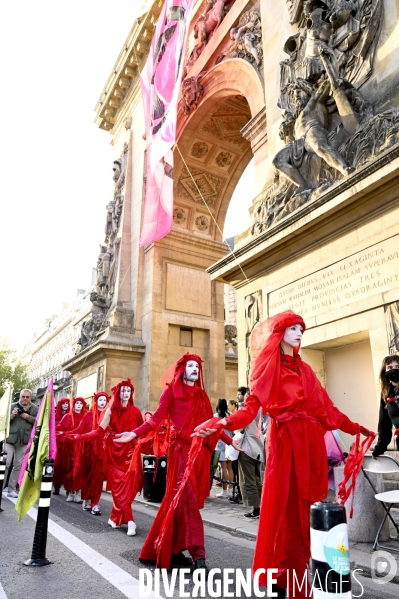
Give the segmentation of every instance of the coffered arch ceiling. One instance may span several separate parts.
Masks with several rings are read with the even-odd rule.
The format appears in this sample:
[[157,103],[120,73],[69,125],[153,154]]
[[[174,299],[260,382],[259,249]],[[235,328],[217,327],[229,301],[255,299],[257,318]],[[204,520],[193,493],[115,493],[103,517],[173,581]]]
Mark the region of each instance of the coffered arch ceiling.
[[178,151],[174,151],[175,161],[174,192],[174,226],[190,230],[197,233],[220,241],[222,237],[208,211],[208,207],[222,231],[227,210],[234,189],[245,168],[252,157],[251,143],[242,136],[241,131],[251,118],[251,111],[248,102],[243,95],[232,90],[224,90],[223,94],[216,94],[204,101],[181,131],[178,146],[186,164],[185,165]]

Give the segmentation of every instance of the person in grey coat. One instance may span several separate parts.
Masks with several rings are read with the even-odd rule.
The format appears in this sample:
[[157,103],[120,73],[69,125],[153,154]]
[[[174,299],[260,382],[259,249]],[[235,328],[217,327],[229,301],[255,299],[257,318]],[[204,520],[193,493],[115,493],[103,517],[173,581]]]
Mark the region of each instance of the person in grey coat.
[[13,460],[14,460],[13,467],[9,478],[8,489],[8,496],[15,498],[18,496],[16,487],[20,471],[30,436],[38,411],[38,407],[31,402],[32,392],[28,389],[23,389],[20,393],[19,401],[12,404],[10,411],[10,423],[9,434],[6,440],[6,448],[7,456],[6,461],[5,480],[7,480],[8,471]]

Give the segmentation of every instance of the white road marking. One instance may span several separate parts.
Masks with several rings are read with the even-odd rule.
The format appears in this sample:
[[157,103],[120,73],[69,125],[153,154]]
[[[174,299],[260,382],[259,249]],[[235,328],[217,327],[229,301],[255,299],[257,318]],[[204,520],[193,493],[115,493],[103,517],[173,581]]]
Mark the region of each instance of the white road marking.
[[4,589],[0,581],[0,599],[7,599],[7,597],[5,593]]
[[[134,577],[96,551],[58,524],[49,518],[48,525],[48,532],[54,536],[59,541],[111,584],[120,591],[123,595],[129,599],[135,599],[140,597],[139,592],[139,581]],[[37,509],[31,508],[27,513],[35,522],[37,519]],[[153,599],[164,599],[159,595],[153,592],[147,596]],[[5,592],[2,596],[2,588],[0,584],[0,599],[7,599]],[[15,504],[17,499],[6,497]]]

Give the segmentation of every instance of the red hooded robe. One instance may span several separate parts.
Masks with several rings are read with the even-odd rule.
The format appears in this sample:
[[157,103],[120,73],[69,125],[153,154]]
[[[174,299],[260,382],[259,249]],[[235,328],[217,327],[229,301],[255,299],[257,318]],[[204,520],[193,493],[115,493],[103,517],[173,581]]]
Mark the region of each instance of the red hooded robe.
[[[73,467],[74,461],[74,443],[64,434],[78,427],[85,415],[87,406],[85,400],[81,397],[75,397],[72,401],[72,406],[67,414],[66,413],[60,422],[56,427],[57,435],[57,456],[55,464],[55,475],[53,478],[53,483],[54,487],[59,488],[62,484],[67,492],[81,488],[75,485]],[[75,406],[78,401],[83,402],[83,407],[80,413],[75,413]]]
[[[75,484],[80,484],[74,488],[80,488],[82,499],[91,501],[92,507],[99,503],[105,478],[103,460],[103,439],[99,436],[93,439],[87,440],[76,439],[74,454],[74,470]],[[79,426],[69,434],[75,434],[79,435],[91,432],[96,430],[101,422],[105,414],[112,397],[102,390],[94,394],[91,408],[85,415]],[[105,407],[101,412],[98,408],[97,401],[100,396],[105,396],[108,401]]]
[[[262,494],[259,526],[252,571],[262,568],[278,568],[277,584],[284,589],[287,585],[287,568],[291,585],[293,569],[298,580],[302,582],[310,556],[310,537],[309,518],[310,504],[328,497],[328,467],[324,436],[327,430],[339,429],[354,436],[361,428],[335,407],[310,366],[302,361],[296,348],[292,357],[281,352],[280,345],[287,327],[299,324],[305,329],[303,318],[288,310],[266,321],[272,331],[265,344],[265,323],[256,328],[253,333],[252,346],[253,368],[250,381],[251,395],[246,399],[244,407],[226,419],[228,430],[235,430],[244,427],[254,419],[260,408],[271,417],[267,432],[266,447],[266,470]],[[309,591],[304,593],[295,588],[295,597],[310,597]],[[259,583],[266,586],[266,574],[260,576]]]
[[[111,490],[113,501],[113,507],[109,518],[118,526],[122,525],[134,520],[131,506],[133,499],[130,495],[126,493],[126,487],[122,483],[124,477],[128,469],[131,455],[136,442],[132,442],[124,444],[115,443],[114,438],[115,434],[134,430],[143,423],[143,418],[141,412],[134,404],[133,398],[134,394],[134,388],[130,378],[119,382],[116,386],[112,388],[113,394],[113,402],[111,408],[111,416],[110,423],[105,432],[104,439],[105,459],[104,464],[107,483],[107,490]],[[126,408],[121,407],[119,394],[121,386],[127,386],[131,388],[132,392]]]
[[[166,493],[139,556],[141,560],[156,562],[157,568],[170,568],[172,553],[176,555],[181,551],[187,549],[194,560],[205,558],[203,522],[199,511],[210,491],[210,458],[216,442],[215,438],[202,440],[196,437],[194,442],[191,435],[197,425],[205,419],[212,417],[213,411],[208,397],[204,389],[202,373],[202,361],[199,356],[187,353],[174,365],[173,379],[162,393],[158,407],[150,420],[134,431],[138,437],[147,435],[164,421],[168,422],[169,442]],[[181,381],[188,361],[196,361],[199,366],[199,384],[189,386]],[[231,443],[231,438],[226,435],[227,443]]]

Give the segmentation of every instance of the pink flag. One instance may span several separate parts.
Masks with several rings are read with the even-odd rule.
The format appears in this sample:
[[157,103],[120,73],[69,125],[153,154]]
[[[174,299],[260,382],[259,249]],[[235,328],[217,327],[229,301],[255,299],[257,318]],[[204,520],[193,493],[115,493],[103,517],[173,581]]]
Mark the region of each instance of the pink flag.
[[147,158],[146,171],[147,175],[145,205],[140,242],[142,246],[153,242],[163,237],[171,230],[173,217],[173,153],[172,148],[176,139],[176,129],[177,107],[186,45],[193,0],[165,0],[156,28],[148,58],[141,75],[141,86],[144,109],[147,147]]
[[49,409],[48,426],[48,458],[55,460],[57,451],[56,444],[55,413],[55,405],[53,387],[53,379],[51,379],[41,402],[26,450],[22,464],[18,480],[18,484],[21,486],[24,475],[27,468],[29,458],[31,450],[32,443],[35,437],[37,427],[38,423],[42,421],[42,412],[47,401]]

